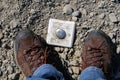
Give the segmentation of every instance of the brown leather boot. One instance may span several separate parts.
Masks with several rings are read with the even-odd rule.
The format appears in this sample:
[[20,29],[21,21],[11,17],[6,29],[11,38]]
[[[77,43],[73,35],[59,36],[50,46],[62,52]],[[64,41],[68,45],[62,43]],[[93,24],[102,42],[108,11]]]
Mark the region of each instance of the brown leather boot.
[[111,68],[111,54],[112,56],[111,42],[110,38],[102,31],[98,30],[99,31],[95,30],[94,30],[90,32],[89,31],[88,35],[85,40],[84,47],[83,46],[81,57],[82,55],[82,69],[86,69],[84,68],[91,66],[95,66],[102,69],[104,73],[109,73]]
[[21,69],[25,76],[28,76],[32,75],[35,70],[41,65],[46,63],[46,59],[48,55],[49,51],[47,50],[47,46],[45,40],[44,42],[43,38],[39,37],[30,30],[26,29],[24,30],[23,30],[19,32],[18,33],[15,38],[14,45],[14,51],[16,56],[16,60],[19,67]]

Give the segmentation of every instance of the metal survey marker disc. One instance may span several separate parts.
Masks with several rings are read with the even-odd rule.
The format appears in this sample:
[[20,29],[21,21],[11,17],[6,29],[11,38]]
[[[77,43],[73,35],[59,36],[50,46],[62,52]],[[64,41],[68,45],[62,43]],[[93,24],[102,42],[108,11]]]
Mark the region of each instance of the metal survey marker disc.
[[56,32],[56,36],[60,39],[64,39],[66,36],[66,32],[62,29],[57,29]]

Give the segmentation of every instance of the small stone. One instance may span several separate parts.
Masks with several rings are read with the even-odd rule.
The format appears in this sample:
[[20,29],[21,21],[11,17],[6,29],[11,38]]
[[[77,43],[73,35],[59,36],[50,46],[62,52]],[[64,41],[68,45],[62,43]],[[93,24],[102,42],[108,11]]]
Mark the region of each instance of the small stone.
[[65,5],[63,9],[63,13],[67,14],[68,15],[72,14],[73,10],[70,5]]
[[100,14],[99,17],[100,19],[104,19],[105,15],[104,13]]
[[68,4],[70,3],[70,0],[65,0],[65,3]]
[[3,48],[6,48],[7,46],[6,42],[5,44],[4,42],[2,45]]
[[36,12],[34,9],[31,9],[30,12],[33,16]]
[[1,66],[0,69],[3,73],[4,72],[6,71],[6,67],[5,66]]
[[66,53],[69,51],[68,48],[65,48],[64,51]]
[[8,66],[8,68],[7,69],[9,74],[12,74],[13,72],[13,67],[12,66]]
[[117,49],[117,54],[120,54],[120,46],[118,46]]
[[60,52],[63,52],[64,50],[65,49],[61,47],[60,50]]
[[33,0],[38,3],[42,1],[40,0]]
[[106,7],[105,1],[102,1],[98,3],[98,8],[102,8]]
[[72,66],[76,66],[77,65],[77,61],[75,60],[71,61],[70,61],[69,65]]
[[33,15],[29,17],[27,23],[28,24],[32,24],[33,20],[37,17],[37,15]]
[[95,1],[97,0],[92,0],[93,3],[97,2]]
[[55,50],[58,52],[60,52],[60,48],[59,47],[55,47]]
[[120,22],[120,15],[118,18],[118,22]]
[[75,51],[75,56],[78,57],[80,57],[80,51],[78,50]]
[[68,70],[70,74],[73,74],[73,72],[71,68],[69,66]]
[[[16,76],[20,74],[21,73],[12,73],[14,74],[9,74],[8,76],[9,80],[16,80]],[[19,80],[20,80],[20,79],[19,78]]]
[[1,31],[0,33],[0,39],[4,38],[3,37],[3,33]]
[[114,38],[113,37],[112,42],[115,44],[116,43],[116,39]]
[[89,27],[87,24],[87,22],[83,22],[85,23],[82,23],[81,27],[83,28],[81,29],[88,29]]
[[13,47],[14,43],[12,40],[10,43],[10,47]]
[[73,16],[72,19],[73,21],[77,21],[78,19],[78,18]]
[[112,0],[110,1],[115,2],[117,0]]
[[110,21],[114,23],[119,21],[117,19],[117,18],[114,13],[110,13],[109,16]]
[[14,19],[10,22],[10,26],[13,30],[13,28],[20,27],[21,24],[20,24],[19,20]]
[[80,10],[81,14],[86,16],[88,14],[86,10],[87,9],[82,8],[78,9]]
[[114,33],[110,33],[108,34],[111,39],[113,39],[116,34]]
[[93,17],[95,14],[96,13],[92,12],[89,14],[89,17]]
[[72,16],[76,17],[80,17],[81,15],[80,11],[76,11],[72,13]]
[[73,73],[78,74],[80,73],[80,71],[79,67],[72,67]]
[[115,32],[120,29],[117,28],[114,28],[113,31]]
[[120,1],[120,0],[110,0],[113,2],[119,3]]
[[64,58],[62,59],[66,60],[66,55],[67,54],[64,53],[60,54],[61,58]]

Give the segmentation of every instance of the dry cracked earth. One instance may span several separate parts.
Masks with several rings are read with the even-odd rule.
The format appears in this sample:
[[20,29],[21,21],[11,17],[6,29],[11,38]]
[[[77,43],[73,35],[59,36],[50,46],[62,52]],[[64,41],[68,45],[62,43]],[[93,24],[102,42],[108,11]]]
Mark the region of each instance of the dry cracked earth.
[[[120,52],[120,0],[0,0],[0,80],[24,80],[25,78],[16,64],[15,59],[13,45],[14,38],[16,33],[20,30],[26,28],[28,28],[35,32],[36,34],[40,35],[46,40],[49,19],[51,18],[70,21],[75,21],[76,25],[75,30],[76,28],[74,43],[72,48],[68,48],[56,46],[51,46],[54,48],[55,52],[53,52],[57,59],[59,58],[61,62],[62,67],[58,66],[58,70],[62,71],[66,79],[67,80],[76,80],[80,74],[81,70],[80,66],[81,62],[81,56],[80,56],[83,43],[85,37],[88,32],[94,29],[101,30],[102,30],[107,34],[109,35],[116,47],[115,56],[116,54],[119,58]],[[60,65],[60,62],[56,64]]]

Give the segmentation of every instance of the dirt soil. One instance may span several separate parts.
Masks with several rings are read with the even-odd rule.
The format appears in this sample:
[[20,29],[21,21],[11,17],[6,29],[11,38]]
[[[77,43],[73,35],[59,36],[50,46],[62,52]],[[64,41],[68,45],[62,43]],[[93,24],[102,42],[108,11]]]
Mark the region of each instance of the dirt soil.
[[64,75],[66,80],[76,80],[79,76],[81,72],[81,67],[80,69],[81,61],[81,50],[83,43],[85,37],[88,32],[94,29],[101,30],[102,30],[107,34],[109,35],[113,42],[116,46],[116,50],[115,54],[119,57],[120,53],[120,5],[119,0],[0,0],[0,80],[24,80],[25,78],[16,64],[15,59],[13,45],[14,45],[13,41],[16,34],[19,30],[26,28],[28,28],[35,32],[36,34],[40,35],[46,40],[47,33],[48,27],[48,23],[50,18],[69,21],[75,21],[76,24],[75,29],[75,36],[74,43],[72,48],[68,48],[56,46],[51,45],[54,49],[52,57],[54,58],[52,61],[57,64],[57,69],[61,71]]

